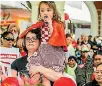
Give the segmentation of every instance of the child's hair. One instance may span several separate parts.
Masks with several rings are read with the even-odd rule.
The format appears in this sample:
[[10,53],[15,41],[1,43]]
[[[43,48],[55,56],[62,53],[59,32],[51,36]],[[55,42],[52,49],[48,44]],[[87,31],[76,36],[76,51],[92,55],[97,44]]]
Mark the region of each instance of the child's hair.
[[52,8],[54,12],[53,17],[52,21],[53,20],[54,20],[58,22],[61,22],[61,17],[58,12],[56,6],[55,2],[53,1],[42,1],[39,3],[38,12],[38,20],[42,20],[40,18],[40,7],[42,3],[43,3],[47,5],[51,8]]
[[69,62],[70,60],[74,59],[77,64],[77,60],[75,56],[70,56],[68,59]]

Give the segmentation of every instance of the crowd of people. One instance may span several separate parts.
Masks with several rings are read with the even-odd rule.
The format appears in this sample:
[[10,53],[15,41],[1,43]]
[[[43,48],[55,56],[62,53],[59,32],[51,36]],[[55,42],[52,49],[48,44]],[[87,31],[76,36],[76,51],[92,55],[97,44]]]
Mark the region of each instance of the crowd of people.
[[[74,39],[71,34],[67,33],[66,34],[64,33],[65,27],[63,22],[62,22],[58,12],[57,11],[55,3],[52,1],[42,1],[39,3],[38,12],[38,17],[39,21],[36,23],[28,27],[25,31],[20,34],[20,29],[16,24],[12,24],[7,27],[7,31],[6,31],[1,34],[1,38],[0,47],[13,48],[19,48],[20,57],[16,59],[15,60],[11,65],[11,71],[12,77],[8,77],[8,76],[3,74],[2,69],[0,69],[1,85],[2,86],[6,86],[5,84],[9,83],[8,84],[7,86],[13,86],[12,84],[16,83],[15,84],[14,86],[24,86],[25,82],[26,82],[24,78],[25,78],[30,81],[32,81],[30,85],[27,81],[28,86],[33,86],[39,83],[40,83],[44,86],[102,86],[102,37],[98,36],[97,36],[93,38],[90,34],[88,37],[85,33],[81,35],[79,39]],[[12,82],[7,82],[10,80]]]

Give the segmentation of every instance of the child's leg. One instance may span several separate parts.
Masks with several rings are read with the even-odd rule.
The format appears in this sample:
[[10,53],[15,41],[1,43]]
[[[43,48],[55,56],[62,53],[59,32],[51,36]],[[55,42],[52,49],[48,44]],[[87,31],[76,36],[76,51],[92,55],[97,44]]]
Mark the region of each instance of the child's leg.
[[50,80],[49,80],[45,77],[43,75],[42,80],[42,84],[45,86],[51,86]]

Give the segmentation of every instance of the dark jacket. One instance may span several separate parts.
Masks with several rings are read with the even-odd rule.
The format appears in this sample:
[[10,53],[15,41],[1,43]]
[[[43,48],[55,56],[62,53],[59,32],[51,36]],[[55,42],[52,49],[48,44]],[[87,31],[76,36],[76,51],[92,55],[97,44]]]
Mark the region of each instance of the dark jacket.
[[98,81],[94,80],[93,81],[86,84],[84,85],[87,86],[101,86],[96,82]]
[[93,65],[93,60],[89,57],[88,57],[86,62],[83,68],[81,68],[80,73],[78,76],[79,78],[77,82],[78,82],[78,85],[76,86],[82,86],[87,83],[91,81],[91,77],[93,72],[94,72]]

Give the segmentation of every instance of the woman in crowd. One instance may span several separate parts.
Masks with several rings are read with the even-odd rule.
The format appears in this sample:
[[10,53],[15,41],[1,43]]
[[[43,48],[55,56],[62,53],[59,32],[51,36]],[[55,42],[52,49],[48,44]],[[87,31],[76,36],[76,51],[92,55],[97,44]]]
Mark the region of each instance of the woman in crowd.
[[26,70],[28,69],[26,68],[27,62],[27,58],[35,54],[36,56],[37,52],[36,52],[39,46],[40,42],[39,43],[41,36],[41,34],[40,29],[34,29],[30,31],[25,35],[24,39],[24,43],[23,44],[24,48],[27,53],[27,55],[21,58],[16,59],[11,65],[12,72],[12,76],[16,77],[18,72],[24,72],[22,73],[27,72]]
[[[11,32],[14,36],[14,38],[15,42],[16,42],[18,38],[20,33],[20,28],[16,25],[18,24],[10,24],[7,29],[7,31]],[[15,45],[16,45],[16,44],[15,43]]]
[[97,65],[95,73],[95,79],[91,82],[88,83],[84,86],[102,86],[102,63],[101,63]]
[[2,37],[2,43],[1,47],[12,48],[13,47],[14,37],[12,33],[7,31],[3,33],[1,37]]

